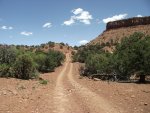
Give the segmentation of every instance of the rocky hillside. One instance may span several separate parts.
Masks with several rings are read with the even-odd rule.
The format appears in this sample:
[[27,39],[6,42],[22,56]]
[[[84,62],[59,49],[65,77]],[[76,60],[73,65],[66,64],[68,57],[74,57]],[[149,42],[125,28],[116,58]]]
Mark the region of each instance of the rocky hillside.
[[134,33],[135,32],[141,32],[145,34],[150,35],[150,16],[148,17],[138,17],[126,19],[112,22],[107,23],[106,28],[106,30],[101,34],[93,40],[87,44],[90,45],[96,45],[94,44],[107,45],[103,48],[108,51],[112,51],[114,49],[114,45],[120,41],[123,37],[128,36]]

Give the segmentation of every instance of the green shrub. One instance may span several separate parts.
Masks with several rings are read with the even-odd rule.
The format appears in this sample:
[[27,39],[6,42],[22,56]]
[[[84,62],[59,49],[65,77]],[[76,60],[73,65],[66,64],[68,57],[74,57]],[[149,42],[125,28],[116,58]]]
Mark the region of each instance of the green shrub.
[[145,81],[145,77],[146,75],[150,75],[150,36],[147,36],[141,33],[134,33],[128,37],[124,37],[119,44],[116,45],[116,49],[113,54],[103,52],[100,45],[87,46],[81,47],[80,48],[76,54],[74,54],[73,59],[73,60],[85,63],[85,73],[93,74],[97,73],[97,69],[98,70],[107,74],[116,72],[117,77],[121,77],[125,80],[128,80],[130,76],[136,73],[137,74],[140,76],[140,82],[144,82]]
[[107,53],[103,53],[99,54],[90,54],[87,58],[85,62],[85,67],[87,72],[88,70],[89,74],[93,74],[97,73],[97,71],[110,73],[111,71],[109,67],[110,62],[109,61],[109,57],[108,53],[106,54]]
[[54,47],[55,45],[55,43],[50,41],[48,43],[49,47]]
[[13,68],[14,68],[15,76],[16,77],[22,79],[29,79],[37,76],[35,74],[36,71],[34,63],[31,57],[32,56],[26,55],[28,54],[24,54],[19,56],[17,57],[19,58],[17,58]]
[[73,55],[72,59],[73,57],[72,61],[73,59],[73,62],[78,62],[85,63],[86,60],[89,55],[97,53],[97,54],[102,53],[103,53],[105,52],[101,49],[104,48],[100,45],[91,45],[87,46],[80,46],[82,47],[78,48],[78,52]]
[[55,67],[60,66],[63,61],[65,57],[63,53],[56,51],[51,50],[47,53],[36,53],[36,57],[35,55],[34,60],[37,65],[36,64],[37,69],[41,72],[50,72],[54,71]]
[[13,77],[14,75],[14,71],[13,70],[9,65],[5,64],[1,64],[0,67],[0,77]]
[[5,46],[1,46],[3,47],[0,47],[0,64],[5,64],[3,63],[10,65],[14,63],[16,59],[17,53],[16,49],[12,47]]
[[54,68],[61,65],[61,64],[65,58],[65,55],[62,53],[58,51],[56,51],[50,50],[47,55],[46,59],[46,63],[45,63],[48,70],[49,71],[54,71]]
[[50,72],[54,71],[54,70],[57,65],[57,61],[56,63],[53,57],[54,56],[48,56],[50,55],[46,56],[45,61],[45,72]]
[[138,73],[140,76],[140,82],[144,82],[145,81],[145,77],[146,75],[150,75],[150,42],[150,36],[145,36],[144,34],[140,33],[134,33],[134,34],[130,36],[123,39],[120,44],[117,45],[116,50],[114,54],[114,66],[116,71],[120,74],[124,76],[129,76],[129,77],[133,74]]
[[[65,57],[66,56],[62,53],[57,51],[51,50],[48,52],[44,52],[41,48],[40,50],[40,46],[36,46],[37,48],[33,47],[35,46],[25,46],[21,45],[13,46],[4,45],[0,45],[0,77],[14,77],[22,79],[29,79],[38,76],[38,71],[41,72],[49,72],[54,71],[54,69],[58,66],[60,66],[63,61]],[[52,42],[49,42],[49,43],[51,47],[54,43]],[[41,44],[41,46],[45,47],[45,44]],[[36,50],[34,51],[29,49],[32,48]],[[26,48],[28,47],[28,49]]]
[[62,42],[61,41],[60,45],[64,46],[66,45]]
[[46,54],[42,53],[36,53],[35,57],[34,55],[34,60],[36,64],[36,67],[38,71],[43,72],[45,71],[45,66],[46,58]]
[[49,81],[47,80],[40,80],[39,83],[45,85],[47,85]]

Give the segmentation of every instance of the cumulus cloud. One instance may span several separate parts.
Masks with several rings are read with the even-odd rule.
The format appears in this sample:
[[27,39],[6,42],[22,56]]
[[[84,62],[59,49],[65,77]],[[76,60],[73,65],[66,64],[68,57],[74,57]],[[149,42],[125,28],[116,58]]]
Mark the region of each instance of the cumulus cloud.
[[48,28],[52,27],[52,23],[48,22],[44,24],[43,27],[44,28]]
[[75,9],[71,11],[73,13],[73,17],[72,15],[69,20],[65,21],[64,21],[63,25],[65,25],[69,26],[73,24],[77,21],[85,24],[91,24],[90,20],[94,19],[93,18],[91,14],[87,11],[86,11],[81,8],[76,8],[78,9]]
[[69,20],[65,21],[64,20],[64,25],[69,26],[73,24],[74,23],[75,23],[74,17],[72,16]]
[[24,31],[20,33],[22,35],[29,36],[33,34],[32,32],[28,32]]
[[5,25],[0,28],[3,30],[12,30],[14,28],[10,26],[5,26]]
[[6,30],[7,28],[7,26],[2,26],[1,29]]
[[7,28],[10,30],[12,30],[14,28],[10,26],[10,27]]
[[114,21],[119,20],[126,18],[128,14],[118,14],[120,15],[116,15],[112,17],[109,17],[105,19],[103,19],[103,22],[106,23]]
[[136,16],[138,17],[143,17],[143,16],[139,14],[139,15]]
[[90,41],[85,40],[81,40],[80,42],[79,40],[79,44],[84,45],[88,43]]
[[72,10],[71,12],[75,14],[75,15],[79,14],[83,12],[83,9],[79,8]]

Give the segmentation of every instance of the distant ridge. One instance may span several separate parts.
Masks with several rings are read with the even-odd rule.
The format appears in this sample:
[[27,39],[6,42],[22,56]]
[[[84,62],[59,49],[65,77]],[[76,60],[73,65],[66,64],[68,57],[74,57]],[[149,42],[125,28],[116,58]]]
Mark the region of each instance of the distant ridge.
[[48,43],[44,43],[39,45],[30,45],[32,46],[24,45],[12,45],[14,44],[10,45],[4,44],[0,44],[0,47],[14,47],[18,49],[21,49],[33,51],[33,52],[38,51],[49,52],[47,51],[52,50],[59,51],[65,54],[67,53],[71,53],[73,50],[71,46],[69,46],[66,42],[66,44],[62,42],[61,43],[57,43],[49,41]]

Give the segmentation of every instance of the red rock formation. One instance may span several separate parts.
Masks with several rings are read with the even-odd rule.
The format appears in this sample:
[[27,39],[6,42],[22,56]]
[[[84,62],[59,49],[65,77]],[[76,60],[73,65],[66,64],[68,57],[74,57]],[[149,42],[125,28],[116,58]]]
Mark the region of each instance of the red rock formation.
[[112,29],[120,28],[123,27],[127,27],[141,25],[145,25],[150,24],[150,16],[146,17],[136,17],[122,20],[111,22],[107,23],[106,30],[106,31]]

